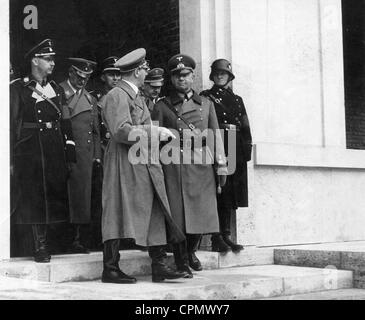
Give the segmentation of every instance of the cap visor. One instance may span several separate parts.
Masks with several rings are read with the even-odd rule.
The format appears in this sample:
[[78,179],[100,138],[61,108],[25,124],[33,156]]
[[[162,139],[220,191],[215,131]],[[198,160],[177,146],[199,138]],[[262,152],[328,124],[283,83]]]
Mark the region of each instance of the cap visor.
[[163,86],[163,82],[159,81],[151,82],[146,82],[146,81],[144,82],[148,84],[152,87],[159,87]]

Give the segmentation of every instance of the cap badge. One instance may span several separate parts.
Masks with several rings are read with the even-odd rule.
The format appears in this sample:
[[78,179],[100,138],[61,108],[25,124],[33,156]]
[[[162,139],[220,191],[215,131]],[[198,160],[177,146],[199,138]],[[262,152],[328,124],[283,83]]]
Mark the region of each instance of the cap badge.
[[180,62],[182,62],[180,61],[184,58],[180,56],[175,58]]
[[177,66],[178,70],[179,69],[185,68],[185,65],[183,63],[179,63]]

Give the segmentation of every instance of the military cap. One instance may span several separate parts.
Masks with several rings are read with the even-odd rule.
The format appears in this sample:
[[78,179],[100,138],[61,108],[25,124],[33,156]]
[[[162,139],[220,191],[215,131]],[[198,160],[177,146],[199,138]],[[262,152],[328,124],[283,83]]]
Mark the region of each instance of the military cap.
[[118,67],[121,72],[123,73],[132,71],[137,68],[140,67],[144,67],[149,68],[148,63],[145,59],[146,54],[146,50],[143,48],[139,48],[130,52],[122,57],[115,63],[115,67]]
[[25,58],[29,58],[45,56],[50,55],[55,55],[56,53],[53,48],[53,44],[51,40],[50,39],[46,39],[44,40],[32,48],[25,54]]
[[68,58],[68,59],[71,63],[71,65],[78,75],[82,77],[85,77],[91,74],[94,70],[97,64],[96,62],[81,58],[73,58]]
[[112,56],[107,58],[102,61],[101,66],[102,73],[108,71],[120,71],[120,69],[116,67],[115,68],[115,64],[118,60],[118,57],[114,56]]
[[227,72],[230,76],[230,81],[232,81],[235,77],[232,71],[232,67],[230,62],[228,60],[224,59],[218,59],[214,61],[211,66],[211,72],[209,78],[212,82],[213,81],[213,77],[215,72],[218,71],[218,70]]
[[163,79],[164,70],[161,68],[152,68],[148,73],[145,79],[145,83],[147,83],[151,86],[159,86],[157,87],[163,86],[164,77]]
[[168,62],[168,68],[171,74],[172,73],[179,71],[188,70],[193,71],[195,68],[196,64],[193,58],[187,55],[183,54],[177,54],[170,58]]

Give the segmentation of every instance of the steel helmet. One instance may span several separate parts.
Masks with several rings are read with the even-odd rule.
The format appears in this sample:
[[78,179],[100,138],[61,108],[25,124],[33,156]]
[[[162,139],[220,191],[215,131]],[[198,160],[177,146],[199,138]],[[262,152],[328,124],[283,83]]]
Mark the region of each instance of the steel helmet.
[[231,64],[228,60],[224,59],[218,59],[214,61],[211,66],[211,72],[209,78],[212,82],[213,80],[213,76],[215,72],[219,70],[228,72],[230,76],[230,80],[228,81],[232,81],[235,77],[233,73],[232,72],[232,68]]

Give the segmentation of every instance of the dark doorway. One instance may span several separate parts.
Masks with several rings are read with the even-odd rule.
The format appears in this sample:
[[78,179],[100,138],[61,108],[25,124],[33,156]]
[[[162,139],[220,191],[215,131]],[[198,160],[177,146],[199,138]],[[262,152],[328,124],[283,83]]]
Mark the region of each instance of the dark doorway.
[[[10,0],[10,51],[11,61],[16,73],[20,75],[26,71],[26,66],[23,66],[23,55],[31,47],[45,38],[51,38],[55,43],[57,54],[55,80],[59,81],[63,79],[66,68],[65,58],[72,56],[79,56],[99,62],[109,55],[121,56],[137,47],[144,47],[147,51],[147,57],[152,67],[164,67],[169,57],[179,52],[179,0],[37,0]],[[38,29],[26,30],[23,23],[27,14],[23,13],[24,9],[28,5],[34,5],[38,10]]]
[[[166,71],[166,64],[169,58],[175,54],[179,53],[179,0],[174,0],[14,0],[10,0],[10,58],[16,77],[26,76],[28,66],[24,64],[24,54],[32,47],[44,39],[49,38],[53,40],[57,54],[55,72],[52,76],[57,83],[65,79],[67,72],[67,57],[81,57],[100,62],[105,58],[111,55],[121,56],[134,49],[140,47],[146,48],[147,56],[151,67],[163,67]],[[11,226],[11,256],[28,256],[33,254],[33,242],[30,228],[26,226]],[[93,194],[92,211],[93,223],[91,227],[95,234],[99,231],[98,237],[100,237],[100,218],[101,212],[100,189]],[[24,26],[24,20],[27,15],[23,10],[28,4],[36,7],[38,11],[38,29],[27,30]],[[99,76],[96,72],[89,81],[88,89],[93,90],[97,84]],[[53,232],[52,238],[56,243],[62,236],[62,228]],[[91,245],[96,244],[95,239],[91,239]]]
[[356,0],[350,1],[346,0],[342,0],[343,37],[344,65],[345,93],[346,121],[347,149],[365,149],[365,18],[365,0]]

